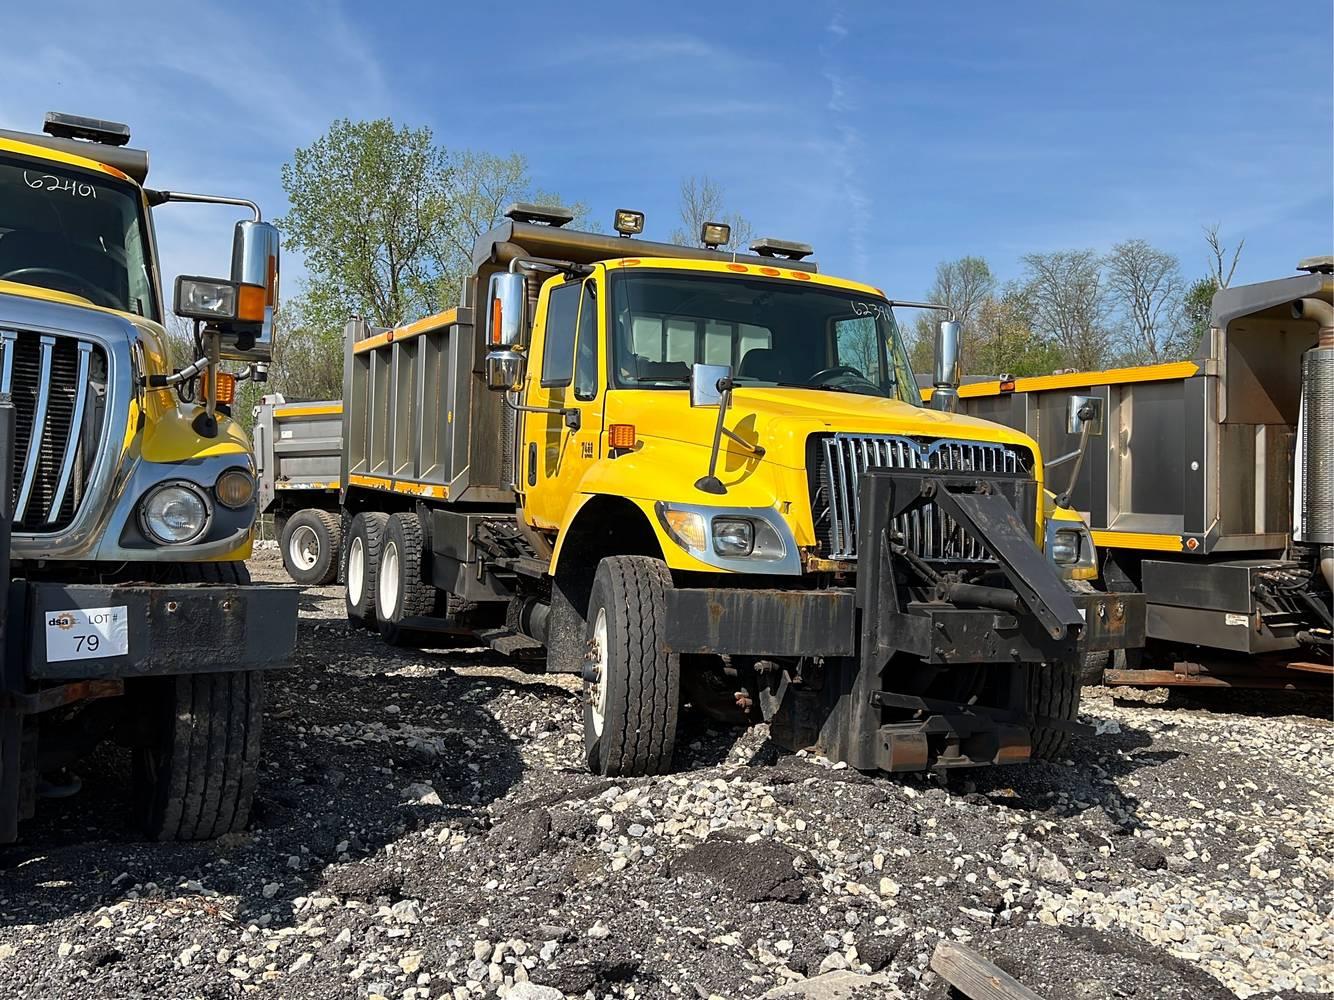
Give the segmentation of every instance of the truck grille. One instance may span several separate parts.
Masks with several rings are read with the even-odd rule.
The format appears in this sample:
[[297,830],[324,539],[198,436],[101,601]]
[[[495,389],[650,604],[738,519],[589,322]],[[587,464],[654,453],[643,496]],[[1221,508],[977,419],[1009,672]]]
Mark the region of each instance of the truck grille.
[[[1009,445],[952,440],[923,441],[897,436],[838,434],[820,437],[813,456],[812,510],[816,534],[823,555],[830,559],[856,560],[860,515],[859,476],[869,468],[916,469],[979,473],[981,478],[1015,479],[1031,470],[1031,454],[1025,449]],[[925,559],[961,562],[980,562],[991,558],[985,547],[931,503],[897,518],[893,528],[910,551]]]
[[89,341],[69,336],[0,328],[0,393],[10,393],[15,410],[13,531],[27,533],[52,533],[69,526],[77,515],[97,448],[103,436],[104,395],[107,364],[103,352]]

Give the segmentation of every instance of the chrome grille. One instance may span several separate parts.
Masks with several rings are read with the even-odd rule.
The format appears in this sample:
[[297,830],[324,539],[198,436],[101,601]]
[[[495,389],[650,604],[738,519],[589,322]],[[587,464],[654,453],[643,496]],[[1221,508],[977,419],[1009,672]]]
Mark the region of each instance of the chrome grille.
[[101,350],[89,341],[70,336],[0,328],[0,393],[10,393],[15,410],[13,531],[23,533],[53,533],[70,525],[78,512],[96,451],[103,437],[106,359]]
[[[1032,459],[1027,450],[1008,445],[952,440],[921,441],[898,436],[837,434],[820,438],[816,459],[818,479],[812,489],[812,508],[817,538],[827,559],[855,560],[860,516],[859,485],[861,474],[870,468],[913,469],[972,472],[1012,477],[1028,471]],[[927,504],[896,519],[894,528],[908,549],[925,559],[976,562],[991,558],[986,549],[933,504]]]

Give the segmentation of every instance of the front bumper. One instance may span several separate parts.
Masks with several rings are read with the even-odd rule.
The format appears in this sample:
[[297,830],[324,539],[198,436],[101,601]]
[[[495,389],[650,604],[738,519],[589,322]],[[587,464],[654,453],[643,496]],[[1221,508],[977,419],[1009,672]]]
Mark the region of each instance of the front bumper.
[[10,637],[10,652],[20,655],[23,679],[35,682],[118,678],[276,668],[287,664],[295,644],[298,594],[295,588],[249,585],[74,585],[18,582],[11,585],[8,630],[22,629],[22,648],[15,650],[16,634]]
[[[1028,760],[1037,728],[1080,728],[1068,718],[1033,718],[1028,691],[1031,673],[1054,663],[1075,671],[1083,651],[1143,645],[1145,603],[1139,594],[1072,593],[1034,543],[1030,532],[1005,494],[972,475],[872,470],[861,475],[856,587],[815,591],[680,589],[668,594],[666,644],[673,653],[711,653],[758,657],[824,657],[810,693],[805,673],[768,668],[771,731],[777,743],[792,747],[817,746],[828,756],[862,770],[907,770]],[[991,556],[1006,586],[958,585],[937,577],[934,592],[956,600],[912,601],[902,583],[904,575],[923,574],[895,536],[893,524],[925,503],[936,505]],[[1004,683],[984,686],[1001,703],[993,707],[923,696],[936,676],[952,668],[990,672],[1009,669]]]
[[[762,657],[854,657],[859,655],[857,592],[850,588],[807,590],[685,588],[668,591],[665,647],[677,654],[711,654]],[[1079,651],[1137,648],[1144,643],[1145,603],[1139,593],[1078,593],[1070,595],[1088,624],[1055,641],[1029,617],[985,609],[966,609],[943,604],[911,603],[883,624],[893,630],[895,649],[936,665],[1032,663],[1072,657]]]

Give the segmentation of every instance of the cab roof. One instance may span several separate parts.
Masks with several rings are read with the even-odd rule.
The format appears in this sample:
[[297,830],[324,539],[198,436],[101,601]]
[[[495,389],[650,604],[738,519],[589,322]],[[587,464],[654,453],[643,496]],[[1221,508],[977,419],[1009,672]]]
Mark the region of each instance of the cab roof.
[[146,181],[150,155],[144,150],[74,139],[0,129],[0,149],[64,164],[107,173],[120,179],[131,180],[141,185]]

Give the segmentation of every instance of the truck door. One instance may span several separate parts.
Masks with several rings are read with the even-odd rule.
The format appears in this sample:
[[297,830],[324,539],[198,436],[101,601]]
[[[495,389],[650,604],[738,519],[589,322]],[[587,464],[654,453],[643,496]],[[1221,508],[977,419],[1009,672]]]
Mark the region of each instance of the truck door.
[[595,277],[555,285],[549,289],[542,333],[534,336],[533,367],[527,378],[528,405],[569,410],[566,414],[525,412],[520,486],[525,495],[525,508],[530,521],[540,527],[557,527],[583,476],[600,454],[603,419],[603,398],[600,392],[600,330],[599,287]]

